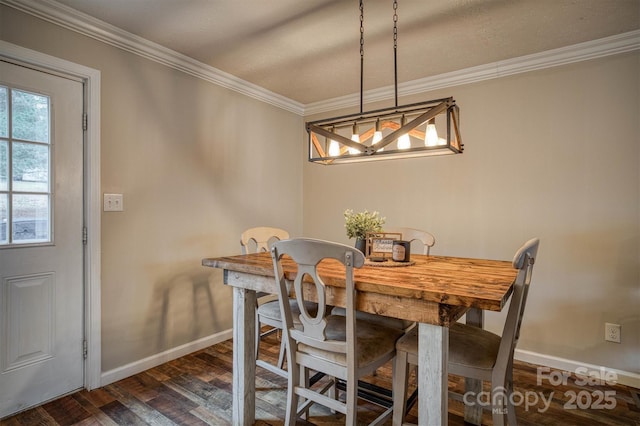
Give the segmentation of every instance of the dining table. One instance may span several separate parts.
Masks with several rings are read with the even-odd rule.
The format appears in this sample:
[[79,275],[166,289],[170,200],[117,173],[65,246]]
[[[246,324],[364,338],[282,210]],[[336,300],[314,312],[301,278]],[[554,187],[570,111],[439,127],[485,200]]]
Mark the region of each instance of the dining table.
[[[446,425],[448,413],[448,351],[449,327],[466,314],[466,323],[483,327],[484,311],[501,311],[509,299],[517,273],[510,261],[447,256],[411,254],[409,262],[398,266],[395,262],[372,262],[367,260],[362,268],[353,270],[356,293],[356,310],[416,322],[418,329],[418,393],[427,397],[418,398],[418,420],[420,425]],[[255,422],[256,324],[256,292],[277,294],[273,263],[269,252],[253,254],[203,258],[202,265],[223,270],[223,283],[233,288],[233,380],[232,425],[251,425]],[[334,306],[346,307],[344,266],[335,261],[323,261],[318,266],[319,274],[326,286],[327,303]],[[480,425],[482,410],[478,405],[465,407],[465,421]],[[298,267],[286,256],[281,263],[287,280],[294,281]],[[480,392],[482,382],[466,379],[467,390]],[[313,300],[316,291],[303,292],[306,300]]]

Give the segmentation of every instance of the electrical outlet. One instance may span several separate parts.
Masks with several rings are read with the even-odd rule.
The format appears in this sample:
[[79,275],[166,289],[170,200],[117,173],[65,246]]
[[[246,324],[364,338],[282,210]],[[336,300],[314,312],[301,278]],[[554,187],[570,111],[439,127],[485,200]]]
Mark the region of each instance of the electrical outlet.
[[605,323],[605,340],[610,342],[621,343],[621,327],[619,324]]

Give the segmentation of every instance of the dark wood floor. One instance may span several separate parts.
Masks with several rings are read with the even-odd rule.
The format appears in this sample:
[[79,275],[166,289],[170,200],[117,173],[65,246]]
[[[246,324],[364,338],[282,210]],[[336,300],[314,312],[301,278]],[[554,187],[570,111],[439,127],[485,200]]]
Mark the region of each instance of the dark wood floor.
[[[232,392],[232,343],[227,341],[194,353],[93,391],[81,391],[0,421],[0,426],[33,425],[226,425],[231,423]],[[527,408],[522,405],[516,408],[519,425],[640,425],[640,400],[638,390],[619,385],[608,386],[576,385],[574,376],[570,377],[566,386],[551,386],[546,379],[541,385],[537,384],[537,371],[534,365],[516,362],[514,376],[516,391],[534,401],[534,394],[553,401],[545,412],[542,401]],[[282,425],[286,403],[286,380],[258,368],[256,408],[256,425]],[[300,421],[300,425],[343,425],[343,415],[333,415],[319,407],[314,409],[308,422]],[[361,401],[357,418],[364,424],[374,419],[383,409],[373,404]],[[463,425],[461,402],[449,401],[449,425]],[[367,380],[383,386],[391,387],[391,368],[389,364]],[[594,407],[599,395],[603,395],[606,390],[615,397],[615,408],[581,408],[580,406]],[[270,335],[262,346],[264,358],[276,358],[278,347],[276,338]],[[450,388],[462,389],[462,379],[450,376]],[[406,421],[417,422],[417,412],[414,406]],[[491,424],[490,412],[485,411],[483,424]],[[608,399],[599,401],[605,407],[613,405]],[[572,394],[580,398],[572,401]]]

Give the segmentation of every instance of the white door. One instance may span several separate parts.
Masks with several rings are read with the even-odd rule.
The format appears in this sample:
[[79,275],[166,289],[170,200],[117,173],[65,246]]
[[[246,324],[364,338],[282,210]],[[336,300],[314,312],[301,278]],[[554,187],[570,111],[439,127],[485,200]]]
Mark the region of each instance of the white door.
[[83,387],[84,280],[83,275],[83,86],[80,82],[0,61],[0,418],[52,399]]

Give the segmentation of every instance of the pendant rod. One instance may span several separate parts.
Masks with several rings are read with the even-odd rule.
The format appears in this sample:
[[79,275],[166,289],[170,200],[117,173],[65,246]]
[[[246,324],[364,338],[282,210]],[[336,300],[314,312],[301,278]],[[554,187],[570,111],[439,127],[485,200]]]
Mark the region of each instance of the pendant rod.
[[363,71],[364,65],[364,28],[363,23],[364,19],[363,12],[363,0],[360,0],[359,4],[360,10],[360,112],[362,115],[363,109],[363,87],[364,75]]
[[398,18],[397,11],[397,0],[394,0],[393,5],[394,12],[393,19],[394,24],[393,31],[393,37],[394,47],[393,45],[394,53],[394,72],[395,106],[398,107],[398,90],[397,67],[397,22]]

